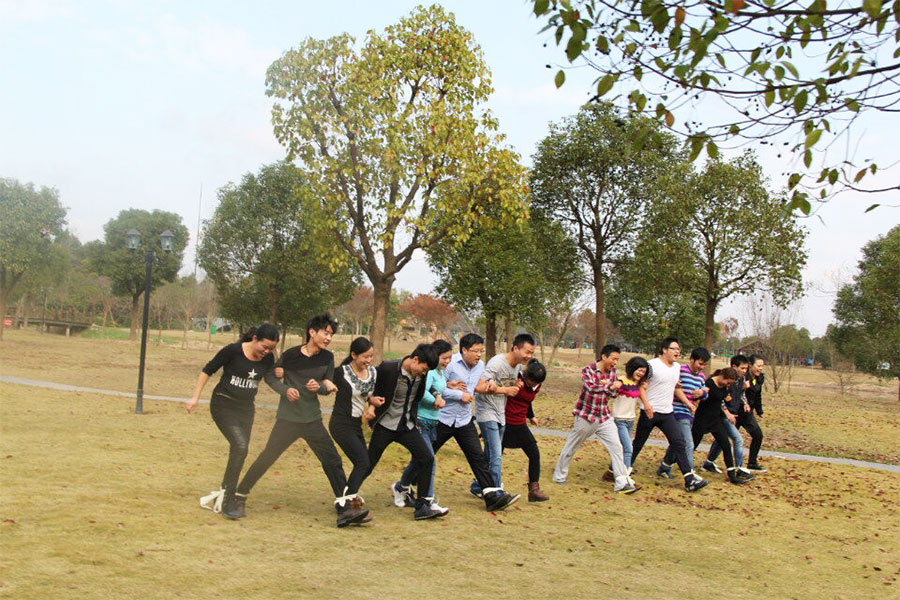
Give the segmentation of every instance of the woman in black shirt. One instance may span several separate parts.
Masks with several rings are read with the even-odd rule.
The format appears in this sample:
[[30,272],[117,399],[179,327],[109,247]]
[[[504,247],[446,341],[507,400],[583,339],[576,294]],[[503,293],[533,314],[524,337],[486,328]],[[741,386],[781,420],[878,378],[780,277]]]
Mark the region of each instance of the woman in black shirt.
[[279,339],[279,332],[273,324],[265,323],[256,328],[249,329],[240,341],[223,347],[201,370],[192,398],[186,402],[186,408],[190,414],[197,405],[203,389],[212,375],[222,367],[223,373],[212,394],[210,409],[212,418],[230,445],[228,460],[220,489],[201,499],[201,506],[224,513],[227,518],[236,519],[244,516],[243,499],[235,496],[239,476],[248,452],[249,440],[255,413],[254,401],[260,381],[264,379],[269,386],[281,395],[300,397],[296,389],[290,389],[276,378],[273,372],[274,360],[271,354]]
[[734,484],[743,484],[748,482],[751,478],[735,467],[731,445],[727,431],[721,417],[726,403],[730,400],[730,389],[738,377],[737,371],[732,367],[716,370],[705,382],[708,391],[708,396],[700,401],[695,414],[692,429],[692,435],[695,449],[706,432],[711,433],[723,450],[723,455],[727,469],[727,475],[730,482]]
[[[358,494],[359,488],[369,471],[370,465],[366,443],[362,429],[363,420],[369,421],[374,415],[374,406],[380,406],[385,400],[372,395],[376,379],[376,369],[371,365],[374,355],[373,343],[365,337],[358,337],[351,342],[348,355],[334,372],[334,382],[337,388],[333,411],[329,423],[329,430],[333,439],[341,448],[353,464],[353,469],[347,479],[347,489],[345,495],[349,497],[354,507],[361,507],[363,503]],[[366,517],[366,522],[372,518]]]

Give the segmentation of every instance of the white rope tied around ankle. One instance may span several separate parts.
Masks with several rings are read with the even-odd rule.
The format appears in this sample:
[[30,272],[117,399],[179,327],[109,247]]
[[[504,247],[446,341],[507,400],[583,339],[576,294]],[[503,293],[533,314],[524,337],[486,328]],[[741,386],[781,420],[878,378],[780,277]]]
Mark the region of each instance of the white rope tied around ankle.
[[490,488],[483,488],[481,492],[485,495],[495,492],[503,492],[502,488],[498,487],[494,487]]
[[205,509],[211,510],[215,513],[221,513],[226,489],[222,488],[221,489],[212,491],[211,493],[199,499],[200,506]]
[[359,495],[354,493],[354,494],[345,495],[340,497],[336,497],[334,504],[341,506],[345,506],[346,502],[351,501]]

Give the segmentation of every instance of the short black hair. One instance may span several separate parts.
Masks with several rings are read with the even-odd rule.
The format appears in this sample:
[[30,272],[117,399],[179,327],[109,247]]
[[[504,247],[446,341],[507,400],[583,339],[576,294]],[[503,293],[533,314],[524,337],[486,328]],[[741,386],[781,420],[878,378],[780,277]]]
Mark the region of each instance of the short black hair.
[[680,347],[680,340],[676,337],[667,337],[662,340],[659,344],[658,351],[661,355],[663,351],[669,347],[671,343],[678,343]]
[[310,338],[310,330],[317,331],[323,330],[330,326],[333,333],[337,333],[338,327],[338,322],[327,312],[313,316],[307,323],[306,329],[307,341],[308,342]]
[[643,368],[645,369],[645,375],[639,380],[634,383],[640,384],[645,381],[649,381],[652,376],[652,369],[647,360],[639,356],[632,357],[626,364],[625,367],[626,376],[630,379],[634,379],[634,374],[638,369]]
[[531,344],[533,347],[535,344],[535,339],[531,334],[527,333],[521,333],[516,335],[512,343],[512,347],[522,348],[526,344]]
[[612,344],[606,344],[601,348],[600,353],[600,357],[607,356],[613,353],[621,353],[621,349],[619,346]]
[[732,357],[729,364],[733,367],[738,367],[744,364],[748,364],[750,362],[746,356],[741,354],[737,354]]
[[415,358],[421,363],[427,363],[429,370],[436,369],[439,363],[439,355],[432,344],[419,344],[408,357]]
[[461,350],[470,348],[475,345],[480,344],[484,344],[484,338],[479,335],[475,333],[467,333],[460,339],[459,344]]
[[710,352],[707,348],[703,347],[698,347],[693,349],[690,355],[690,360],[702,360],[705,362],[709,362],[711,358]]
[[443,354],[447,352],[452,350],[452,345],[447,341],[443,339],[436,339],[432,344],[433,347],[439,358]]
[[254,336],[259,340],[265,339],[277,342],[279,341],[279,332],[276,326],[270,323],[263,323],[256,327],[251,327],[245,332],[241,338],[241,342],[246,342],[251,341]]
[[545,366],[536,359],[529,362],[526,366],[523,372],[523,377],[529,381],[538,384],[545,382],[547,370]]
[[762,355],[752,354],[749,358],[750,365],[755,364],[756,361],[761,360],[765,363],[765,359]]

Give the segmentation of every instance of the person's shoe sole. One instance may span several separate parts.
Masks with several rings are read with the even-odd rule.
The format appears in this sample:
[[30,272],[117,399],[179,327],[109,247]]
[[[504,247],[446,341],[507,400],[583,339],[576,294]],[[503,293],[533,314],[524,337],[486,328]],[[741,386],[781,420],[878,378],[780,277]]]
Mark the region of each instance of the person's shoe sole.
[[635,487],[631,487],[629,488],[624,488],[619,490],[615,490],[616,493],[625,494],[632,494],[639,490]]
[[659,477],[670,480],[673,479],[673,475],[669,472],[663,471],[657,471],[656,474]]
[[426,520],[441,517],[444,515],[439,511],[431,511],[427,514],[421,515],[414,515],[414,520]]
[[752,473],[764,473],[768,472],[768,470],[760,466],[748,466],[746,469]]
[[705,464],[700,468],[704,471],[712,473],[721,474],[724,472],[714,464],[711,467]]

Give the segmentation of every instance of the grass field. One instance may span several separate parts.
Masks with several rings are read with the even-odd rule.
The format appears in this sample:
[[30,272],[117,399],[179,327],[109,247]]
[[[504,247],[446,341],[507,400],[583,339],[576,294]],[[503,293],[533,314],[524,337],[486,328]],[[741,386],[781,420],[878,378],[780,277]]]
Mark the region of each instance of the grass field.
[[[337,530],[328,485],[313,455],[302,443],[292,447],[260,482],[248,502],[248,519],[231,523],[197,507],[197,498],[218,486],[228,448],[204,407],[188,416],[177,403],[145,401],[145,415],[133,415],[133,401],[0,383],[0,595],[12,598],[211,598],[359,598],[412,597],[447,598],[674,598],[896,598],[900,593],[900,473],[769,459],[770,472],[744,487],[731,487],[718,478],[699,494],[687,495],[677,484],[648,475],[661,450],[648,447],[638,460],[644,489],[632,496],[615,495],[600,479],[608,458],[598,443],[588,443],[575,459],[567,486],[549,484],[549,475],[563,439],[541,438],[544,487],[552,499],[540,505],[520,501],[507,511],[491,515],[466,492],[471,475],[460,452],[449,445],[438,456],[437,497],[452,510],[443,521],[413,522],[410,511],[393,508],[387,489],[409,456],[393,446],[362,488],[375,520],[364,527]],[[825,387],[812,397],[789,395],[767,402],[766,435],[799,419],[803,438],[795,442],[808,451],[818,443],[857,458],[868,443],[879,454],[896,456],[899,426],[889,401],[861,394],[828,400]],[[135,388],[137,347],[126,342],[9,332],[0,346],[1,374],[127,391]],[[188,347],[150,346],[146,393],[187,397],[201,365],[212,355],[200,337]],[[565,429],[577,384],[577,370],[564,364],[553,371],[537,413]],[[511,491],[524,492],[526,461],[522,452],[506,452],[503,477]],[[258,409],[250,457],[260,452],[274,419],[273,411]],[[831,424],[826,417],[850,404]],[[268,391],[260,401],[276,401]]]

